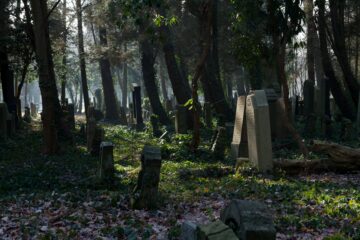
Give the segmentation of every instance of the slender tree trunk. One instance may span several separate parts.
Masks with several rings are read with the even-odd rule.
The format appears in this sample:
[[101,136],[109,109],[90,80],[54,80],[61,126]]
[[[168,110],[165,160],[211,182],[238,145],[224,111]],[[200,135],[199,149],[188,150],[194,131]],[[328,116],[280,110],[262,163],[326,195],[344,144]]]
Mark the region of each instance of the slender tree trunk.
[[[78,48],[80,64],[81,80],[81,86],[83,98],[85,105],[85,110],[86,116],[88,119],[88,109],[90,105],[89,95],[88,90],[87,76],[86,69],[85,55],[84,44],[82,16],[82,11],[81,0],[76,0],[76,4],[78,31]],[[80,102],[79,110],[81,113],[82,107],[82,99]]]
[[166,74],[164,65],[164,60],[162,55],[160,55],[159,58],[159,73],[161,85],[162,95],[163,93],[164,102],[168,101],[169,99],[166,83]]
[[[128,66],[126,61],[125,59],[123,66],[123,76],[122,93],[122,105],[126,110],[127,105],[128,93]],[[127,50],[127,45],[128,44],[124,43],[124,51],[126,54]]]
[[322,60],[325,76],[326,74],[328,84],[334,98],[336,102],[344,116],[352,120],[356,119],[356,111],[353,102],[349,101],[343,90],[343,88],[336,77],[329,54],[328,49],[326,29],[327,29],[325,15],[325,0],[318,0],[319,14],[318,22],[319,24],[319,29],[320,47],[322,56]]
[[143,76],[144,83],[147,94],[148,95],[153,112],[158,116],[161,124],[166,125],[170,124],[170,120],[166,114],[165,110],[161,103],[159,96],[158,91],[155,80],[155,69],[154,65],[155,63],[155,59],[153,47],[146,35],[146,29],[144,25],[140,26],[140,31],[143,35],[140,40],[141,61]]
[[63,29],[63,53],[62,61],[63,69],[61,83],[61,103],[64,104],[65,104],[66,94],[67,68],[67,52],[66,54],[67,46],[67,26],[66,22],[67,10],[67,0],[63,0]]
[[51,48],[49,35],[48,22],[47,15],[48,17],[47,0],[32,0],[30,1],[32,9],[34,25],[35,41],[36,48],[35,49],[37,59],[39,76],[39,82],[41,93],[43,107],[42,116],[44,139],[44,154],[53,154],[57,152],[58,148],[57,130],[58,122],[56,121],[60,119],[61,110],[56,85],[54,67],[51,52]]
[[[101,56],[99,62],[101,74],[103,88],[104,92],[105,108],[105,119],[109,121],[113,121],[116,122],[120,121],[116,98],[115,93],[114,85],[111,73],[110,64],[110,62],[107,56]],[[100,27],[99,31],[100,45],[103,47],[107,47],[107,32],[105,28],[101,27]]]

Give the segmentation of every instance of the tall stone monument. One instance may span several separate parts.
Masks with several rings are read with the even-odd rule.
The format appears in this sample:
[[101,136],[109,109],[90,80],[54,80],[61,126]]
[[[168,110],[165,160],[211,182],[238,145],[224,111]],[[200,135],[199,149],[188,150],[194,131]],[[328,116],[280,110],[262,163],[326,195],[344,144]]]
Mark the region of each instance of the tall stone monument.
[[269,106],[267,100],[266,95],[264,90],[255,90],[254,93],[248,96],[246,102],[246,112],[247,126],[249,158],[250,162],[261,172],[270,172],[273,170],[272,151],[271,132],[269,112]]

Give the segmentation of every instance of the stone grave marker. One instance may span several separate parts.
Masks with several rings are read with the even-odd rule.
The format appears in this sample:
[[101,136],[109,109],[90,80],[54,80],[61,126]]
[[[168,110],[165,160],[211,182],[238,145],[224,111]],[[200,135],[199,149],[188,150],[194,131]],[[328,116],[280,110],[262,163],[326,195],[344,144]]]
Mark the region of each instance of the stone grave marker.
[[181,234],[180,239],[183,240],[197,240],[197,225],[195,223],[188,221],[186,221],[182,224],[181,229]]
[[30,108],[31,116],[33,117],[37,117],[37,109],[36,104],[32,103],[30,103]]
[[134,117],[136,120],[136,126],[138,130],[142,130],[144,126],[142,112],[142,108],[141,91],[141,87],[136,84],[133,84],[133,93],[132,91],[133,97],[133,105]]
[[230,227],[226,225],[222,222],[218,220],[218,221],[205,225],[200,225],[198,228],[198,240],[238,240],[238,238]]
[[31,116],[30,109],[29,107],[25,107],[25,111],[24,113],[23,120],[28,123],[31,123],[31,119],[32,121]]
[[212,126],[212,115],[211,104],[209,102],[205,102],[204,105],[204,111],[203,109],[204,113],[204,118],[206,126],[206,127],[211,128]]
[[175,130],[177,134],[186,134],[188,129],[187,108],[187,107],[181,105],[177,105],[176,109],[175,120]]
[[109,183],[113,182],[115,170],[114,165],[114,161],[113,154],[114,144],[110,142],[101,142],[100,147],[100,167],[99,174],[101,181]]
[[103,109],[103,94],[102,89],[96,89],[94,94],[95,96],[94,103],[95,109],[102,111]]
[[218,127],[216,132],[216,136],[214,141],[211,147],[211,151],[212,151],[214,157],[219,160],[223,160],[224,158],[226,146],[228,144],[227,139],[227,135],[226,128],[224,127]]
[[261,203],[256,201],[242,200],[233,200],[226,208],[222,210],[220,217],[221,221],[230,227],[236,234],[239,239],[244,240],[251,240],[255,239],[268,240],[276,240],[276,230],[273,221],[272,216],[268,209],[265,205]]
[[249,157],[250,161],[259,171],[264,172],[271,172],[273,168],[272,153],[271,131],[270,122],[269,111],[269,107],[267,102],[266,95],[264,90],[255,90],[254,93],[248,96],[246,102],[246,111],[247,127],[248,141]]
[[0,103],[0,139],[5,140],[7,139],[7,118],[8,112],[6,103]]
[[240,157],[248,157],[248,145],[247,138],[246,117],[246,96],[242,96],[238,97],[236,110],[235,123],[233,132],[233,136],[231,146],[231,155],[233,159],[236,159]]
[[161,158],[161,151],[159,147],[151,146],[144,146],[143,152],[141,158],[141,169],[139,173],[137,186],[134,192],[134,197],[132,200],[132,207],[136,209],[153,209],[157,207],[158,203],[158,187],[160,180],[160,173],[162,161]]

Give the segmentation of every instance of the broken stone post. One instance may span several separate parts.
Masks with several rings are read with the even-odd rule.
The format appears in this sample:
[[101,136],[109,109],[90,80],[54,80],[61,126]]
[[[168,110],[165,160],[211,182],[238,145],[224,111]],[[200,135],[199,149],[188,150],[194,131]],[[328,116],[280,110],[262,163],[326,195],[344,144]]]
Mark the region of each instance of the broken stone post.
[[200,240],[210,240],[208,239],[217,240],[237,240],[238,238],[230,227],[226,225],[222,222],[218,220],[218,221],[205,225],[202,225],[198,226],[198,235],[197,239]]
[[175,130],[177,134],[186,134],[188,129],[188,127],[187,120],[188,122],[187,115],[187,109],[186,107],[181,105],[177,105],[176,107],[175,122]]
[[211,150],[215,158],[219,160],[223,160],[224,159],[225,151],[227,143],[227,137],[226,128],[224,127],[219,127],[217,128],[216,137],[213,144],[212,145]]
[[142,130],[144,126],[142,113],[142,109],[141,92],[141,87],[136,84],[133,84],[133,100],[134,116],[136,120],[136,126],[138,130]]
[[99,175],[102,182],[111,183],[113,182],[115,169],[114,166],[113,150],[114,146],[113,143],[109,142],[101,142],[100,147],[100,168]]
[[0,139],[2,140],[6,140],[7,138],[7,118],[8,112],[6,103],[0,103]]
[[158,187],[160,179],[161,159],[161,151],[159,147],[151,146],[145,146],[141,158],[141,169],[139,173],[137,186],[134,192],[134,197],[132,200],[132,207],[138,209],[152,209],[157,207],[158,195]]
[[272,151],[271,132],[269,114],[269,107],[267,102],[266,95],[264,90],[257,90],[252,94],[247,97],[246,104],[246,108],[247,130],[248,138],[249,160],[259,171],[264,172],[272,171],[273,167],[272,155]]
[[205,123],[208,128],[211,128],[212,126],[212,117],[211,104],[209,102],[205,102],[204,105],[204,117]]
[[233,200],[221,213],[220,217],[221,221],[230,227],[236,234],[239,239],[244,240],[251,240],[255,239],[268,240],[276,240],[276,231],[271,214],[268,209],[265,205],[261,203],[256,201],[240,200]]
[[234,160],[241,157],[248,157],[248,144],[247,139],[246,118],[246,96],[240,96],[237,100],[236,114],[235,119],[235,123],[233,132],[233,136],[231,146],[231,155]]

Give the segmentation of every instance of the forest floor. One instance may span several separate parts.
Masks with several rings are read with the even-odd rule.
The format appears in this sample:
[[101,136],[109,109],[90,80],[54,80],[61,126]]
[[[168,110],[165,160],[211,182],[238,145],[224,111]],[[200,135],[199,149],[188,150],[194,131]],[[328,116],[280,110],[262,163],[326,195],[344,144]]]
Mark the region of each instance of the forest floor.
[[[78,134],[74,138],[73,142],[63,146],[58,156],[48,157],[41,155],[41,136],[38,123],[34,123],[23,130],[13,139],[0,144],[0,239],[175,239],[179,238],[181,222],[188,220],[202,224],[219,218],[220,212],[231,199],[252,199],[266,203],[273,214],[277,232],[277,239],[360,239],[360,172],[341,174],[334,173],[287,175],[279,171],[272,176],[265,176],[257,173],[249,167],[245,167],[237,174],[225,172],[235,164],[229,159],[220,161],[212,158],[208,150],[211,138],[211,131],[202,132],[203,141],[199,153],[195,156],[189,153],[187,145],[192,137],[187,135],[172,136],[168,142],[151,137],[151,131],[137,132],[124,127],[105,126],[107,140],[115,143],[116,180],[113,186],[99,184],[97,177],[98,159],[87,154],[85,139]],[[160,145],[162,149],[163,163],[161,170],[159,209],[154,211],[134,210],[129,208],[130,195],[136,183],[140,162],[138,158],[144,144]]]

